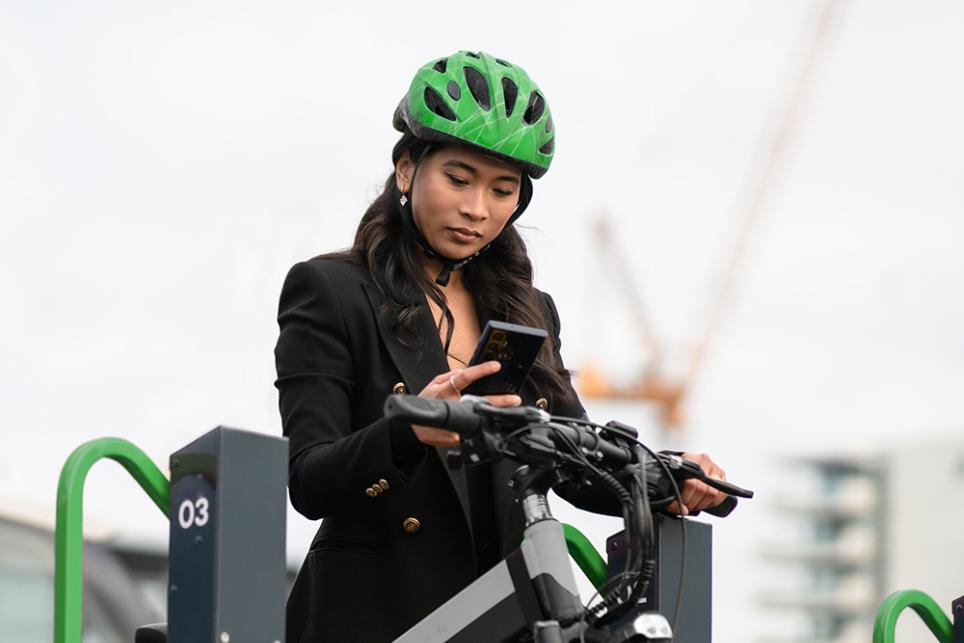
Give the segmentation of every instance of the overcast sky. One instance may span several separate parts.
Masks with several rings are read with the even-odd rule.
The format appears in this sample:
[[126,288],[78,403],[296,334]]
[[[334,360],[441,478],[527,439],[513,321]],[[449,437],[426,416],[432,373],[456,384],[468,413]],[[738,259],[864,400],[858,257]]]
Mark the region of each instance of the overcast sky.
[[[391,115],[415,70],[429,59],[466,48],[484,50],[524,66],[545,91],[558,131],[555,161],[522,220],[540,287],[552,293],[562,314],[564,358],[576,370],[595,360],[616,378],[632,379],[645,361],[624,292],[612,278],[591,233],[593,217],[605,211],[618,231],[617,242],[674,366],[685,362],[705,316],[746,197],[823,2],[750,0],[682,3],[422,3],[133,3],[110,0],[70,3],[0,1],[0,374],[0,405],[5,447],[0,454],[0,508],[28,508],[52,518],[58,468],[72,449],[89,438],[119,434],[138,444],[165,469],[167,455],[218,423],[280,435],[272,371],[277,297],[286,270],[296,261],[349,244],[361,212],[390,171]],[[964,252],[964,38],[964,4],[950,1],[843,0],[745,259],[744,271],[690,400],[688,434],[674,443],[711,453],[737,482],[759,489],[761,498],[717,525],[717,641],[742,641],[738,615],[762,588],[739,576],[754,565],[761,527],[767,524],[766,489],[780,484],[772,458],[782,453],[862,448],[964,429]],[[90,476],[88,522],[139,539],[164,539],[166,523],[115,466],[103,465]],[[595,405],[593,416],[638,424],[657,448],[671,443],[656,436],[651,412],[634,404]],[[293,515],[288,558],[300,560],[314,526]],[[615,525],[604,522],[591,532],[598,548]],[[586,521],[558,503],[560,516]]]

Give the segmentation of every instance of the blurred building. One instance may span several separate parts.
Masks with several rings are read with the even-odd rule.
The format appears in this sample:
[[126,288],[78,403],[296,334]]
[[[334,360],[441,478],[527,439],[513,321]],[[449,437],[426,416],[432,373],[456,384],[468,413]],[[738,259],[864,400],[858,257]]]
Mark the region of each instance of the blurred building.
[[[83,643],[131,643],[137,626],[166,621],[168,572],[168,553],[165,547],[131,542],[113,535],[106,534],[84,538],[84,559]],[[0,643],[49,643],[54,629],[54,529],[45,520],[0,510]],[[291,567],[287,571],[287,588],[290,592],[297,570]]]
[[[84,550],[84,568],[83,643],[128,643],[133,640],[136,627],[163,620],[166,607],[167,551],[121,545],[108,539],[85,539]],[[49,525],[17,515],[0,512],[0,640],[4,643],[45,643],[50,641],[54,630],[54,531]]]
[[[897,445],[873,455],[813,457],[790,461],[800,475],[799,486],[791,496],[774,503],[772,520],[796,524],[787,542],[771,543],[762,552],[767,567],[773,571],[772,587],[762,587],[759,601],[766,610],[797,613],[785,622],[802,623],[802,631],[772,633],[758,640],[770,643],[796,641],[835,643],[865,642],[871,639],[876,610],[886,596],[896,590],[919,589],[931,595],[949,615],[951,600],[964,594],[964,558],[956,551],[964,531],[964,513],[958,509],[964,496],[964,436],[955,440]],[[897,641],[925,641],[936,640],[910,610],[898,624]]]

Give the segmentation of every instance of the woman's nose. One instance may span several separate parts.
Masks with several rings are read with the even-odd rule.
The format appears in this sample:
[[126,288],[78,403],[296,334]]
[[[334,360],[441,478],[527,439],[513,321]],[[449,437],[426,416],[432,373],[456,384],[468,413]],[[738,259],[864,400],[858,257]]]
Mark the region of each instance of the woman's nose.
[[460,212],[465,215],[474,220],[483,220],[488,217],[487,204],[486,206],[484,191],[480,190],[473,190],[465,192],[465,196],[460,205]]

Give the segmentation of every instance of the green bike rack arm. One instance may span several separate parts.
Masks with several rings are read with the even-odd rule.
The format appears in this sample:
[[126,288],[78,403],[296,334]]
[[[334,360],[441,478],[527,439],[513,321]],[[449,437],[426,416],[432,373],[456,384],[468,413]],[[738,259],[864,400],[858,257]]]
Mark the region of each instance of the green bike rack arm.
[[82,643],[83,579],[83,493],[85,480],[90,469],[97,460],[108,458],[117,461],[127,470],[163,513],[168,516],[170,482],[144,452],[128,441],[120,438],[100,438],[83,444],[72,452],[62,468],[58,486],[55,540],[55,582],[54,643]]
[[583,533],[576,528],[568,524],[562,524],[568,550],[570,555],[597,590],[601,591],[607,579],[608,571],[606,562],[593,546]]
[[952,625],[949,619],[931,597],[918,590],[906,590],[895,592],[889,595],[878,610],[874,625],[873,638],[873,643],[895,643],[895,630],[898,618],[903,610],[910,607],[917,613],[928,628],[936,637],[940,643],[953,643]]

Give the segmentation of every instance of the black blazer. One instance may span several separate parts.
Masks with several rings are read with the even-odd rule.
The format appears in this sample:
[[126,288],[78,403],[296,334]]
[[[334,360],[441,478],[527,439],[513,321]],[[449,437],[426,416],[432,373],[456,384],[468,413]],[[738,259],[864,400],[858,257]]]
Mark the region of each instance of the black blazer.
[[[377,313],[383,299],[366,270],[346,260],[317,258],[295,265],[287,275],[280,298],[279,317],[280,334],[275,352],[283,430],[290,441],[289,490],[292,505],[309,519],[323,519],[287,602],[287,641],[361,641],[369,643],[394,639],[476,578],[476,566],[464,470],[450,470],[444,463],[444,451],[418,442],[409,426],[388,421],[381,412],[386,395],[419,392],[435,375],[449,370],[432,316],[423,300],[417,323],[418,344],[404,346]],[[492,471],[495,516],[510,515],[504,553],[517,547],[522,535],[522,515],[505,484],[518,464],[498,461]],[[579,417],[585,413],[573,391],[571,400],[536,400],[532,389],[522,389],[523,404],[546,406],[551,413]],[[558,354],[559,319],[551,297],[544,295],[550,335]],[[565,492],[566,498],[590,509],[618,513],[618,506],[603,507],[576,494]],[[479,310],[482,325],[488,312]]]

